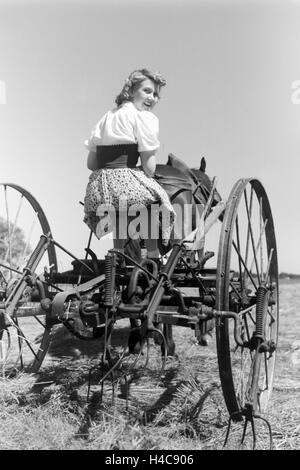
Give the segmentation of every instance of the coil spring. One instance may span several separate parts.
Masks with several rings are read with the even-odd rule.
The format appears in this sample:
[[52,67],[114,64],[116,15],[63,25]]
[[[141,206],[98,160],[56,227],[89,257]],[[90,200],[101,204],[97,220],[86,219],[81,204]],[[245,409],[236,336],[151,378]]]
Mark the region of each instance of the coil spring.
[[267,297],[268,291],[267,287],[263,285],[260,285],[257,290],[256,314],[256,329],[255,336],[264,339],[263,333],[264,325],[263,326],[264,320],[264,312],[266,304]]
[[115,255],[112,253],[108,253],[105,257],[105,304],[108,306],[112,306],[113,302],[113,297],[115,285]]

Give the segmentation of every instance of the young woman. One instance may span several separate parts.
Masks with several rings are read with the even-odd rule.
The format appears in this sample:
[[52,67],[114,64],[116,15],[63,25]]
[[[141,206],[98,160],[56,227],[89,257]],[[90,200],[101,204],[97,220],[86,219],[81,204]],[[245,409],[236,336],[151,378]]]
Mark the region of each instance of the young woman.
[[[164,189],[152,178],[155,172],[156,164],[155,155],[160,145],[159,140],[159,121],[152,111],[159,99],[161,89],[166,83],[163,77],[158,73],[153,73],[146,69],[141,69],[131,73],[125,83],[121,92],[115,100],[117,107],[107,112],[100,120],[93,129],[90,138],[84,143],[89,151],[87,166],[92,171],[86,191],[85,202],[85,214],[84,221],[99,238],[105,233],[100,214],[99,207],[113,206],[118,212],[120,201],[126,201],[128,207],[148,207],[154,203],[159,203],[166,217],[162,226],[162,235],[163,243],[167,244],[171,234],[175,213]],[[150,233],[146,244],[149,257],[158,257],[158,253],[156,240],[151,240]],[[121,249],[126,240],[115,236],[114,246]],[[139,157],[141,162],[141,168],[136,167]]]

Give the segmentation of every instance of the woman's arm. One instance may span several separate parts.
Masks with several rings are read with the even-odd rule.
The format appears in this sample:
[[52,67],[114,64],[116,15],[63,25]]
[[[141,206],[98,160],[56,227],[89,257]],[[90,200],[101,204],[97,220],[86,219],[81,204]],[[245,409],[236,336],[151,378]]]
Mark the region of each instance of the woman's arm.
[[156,167],[156,160],[155,155],[156,151],[155,150],[153,151],[144,151],[140,152],[140,156],[142,165],[142,167],[147,176],[152,177],[154,176]]
[[87,164],[88,169],[92,171],[96,170],[97,168],[97,156],[96,152],[92,151],[90,151],[88,155]]

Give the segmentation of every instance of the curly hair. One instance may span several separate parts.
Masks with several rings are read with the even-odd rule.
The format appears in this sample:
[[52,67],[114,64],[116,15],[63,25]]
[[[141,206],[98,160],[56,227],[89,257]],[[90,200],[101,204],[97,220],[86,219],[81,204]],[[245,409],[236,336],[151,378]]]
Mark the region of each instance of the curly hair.
[[156,86],[160,88],[166,85],[166,81],[163,77],[158,71],[154,73],[145,68],[133,71],[126,80],[121,92],[116,96],[115,103],[119,106],[126,101],[130,101],[132,96],[133,91],[137,89],[140,84],[146,79],[150,79],[154,82]]

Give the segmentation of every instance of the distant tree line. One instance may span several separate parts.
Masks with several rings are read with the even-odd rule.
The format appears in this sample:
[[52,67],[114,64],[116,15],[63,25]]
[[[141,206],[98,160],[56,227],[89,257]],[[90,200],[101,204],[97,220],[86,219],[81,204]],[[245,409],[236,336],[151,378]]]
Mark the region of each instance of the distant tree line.
[[300,279],[300,274],[294,274],[283,272],[282,272],[279,274],[279,278],[282,279],[286,278],[295,279]]
[[0,260],[9,264],[9,230],[10,232],[10,250],[11,262],[12,266],[18,266],[20,259],[29,252],[30,248],[28,245],[26,248],[26,242],[24,233],[21,228],[10,224],[10,231],[6,220],[0,217]]

